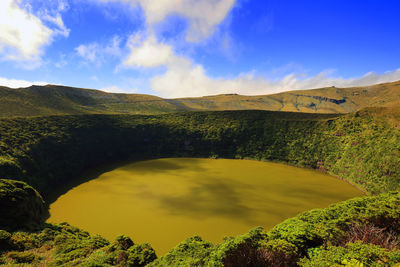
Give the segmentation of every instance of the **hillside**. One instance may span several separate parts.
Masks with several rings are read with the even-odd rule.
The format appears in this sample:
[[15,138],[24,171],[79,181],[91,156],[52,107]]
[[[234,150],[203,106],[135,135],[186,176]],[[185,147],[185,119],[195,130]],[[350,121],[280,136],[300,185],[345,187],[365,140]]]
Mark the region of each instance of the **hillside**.
[[[399,108],[368,108],[355,113],[341,115],[259,111],[186,112],[160,115],[77,115],[0,119],[0,177],[8,179],[0,181],[0,196],[7,200],[16,199],[20,201],[0,201],[0,207],[5,202],[4,213],[19,217],[29,225],[16,230],[15,224],[4,222],[0,230],[0,264],[21,264],[59,266],[267,266],[364,266],[391,266],[400,262],[400,197],[398,192],[386,193],[400,188],[400,155]],[[86,232],[66,224],[55,225],[42,223],[43,212],[40,195],[26,184],[9,180],[25,181],[43,194],[45,200],[50,201],[82,181],[76,179],[83,170],[103,164],[131,158],[154,158],[171,156],[245,158],[284,162],[293,165],[324,170],[357,185],[374,196],[353,199],[322,209],[309,211],[287,220],[268,231],[256,228],[241,236],[225,238],[221,243],[215,245],[197,236],[189,238],[170,250],[166,255],[157,258],[154,251],[149,244],[135,244],[129,237],[121,236],[112,243],[99,236],[93,236]],[[39,201],[35,207],[21,209],[31,197]],[[21,218],[33,218],[29,222]]]
[[261,110],[318,113],[347,113],[357,111],[367,107],[394,107],[400,103],[400,81],[396,82],[363,87],[347,88],[339,88],[333,87],[309,90],[293,91],[270,95],[256,96],[245,96],[233,94],[192,98],[164,99],[156,96],[135,94],[120,94],[108,93],[97,90],[85,89],[53,85],[39,86],[33,86],[26,88],[15,89],[0,87],[0,117],[77,114],[156,114],[183,111],[228,110]]
[[158,115],[79,115],[0,119],[0,177],[25,181],[36,188],[46,197],[58,186],[68,184],[84,170],[96,166],[128,159],[139,159],[169,157],[200,157],[247,158],[283,162],[302,167],[321,169],[352,182],[361,188],[373,194],[400,189],[398,178],[400,174],[399,155],[400,133],[393,122],[397,121],[396,117],[387,117],[387,108],[365,110],[345,115],[318,114],[289,112],[247,111],[186,112]]

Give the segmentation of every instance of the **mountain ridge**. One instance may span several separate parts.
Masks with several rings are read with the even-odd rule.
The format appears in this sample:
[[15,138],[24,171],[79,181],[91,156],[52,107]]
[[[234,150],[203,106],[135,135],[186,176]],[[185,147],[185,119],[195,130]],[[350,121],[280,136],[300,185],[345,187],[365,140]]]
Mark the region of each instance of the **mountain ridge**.
[[199,97],[167,98],[144,94],[111,93],[93,89],[78,88],[58,85],[33,86],[15,89],[0,86],[0,117],[19,116],[61,115],[72,114],[156,114],[185,111],[226,110],[258,110],[304,112],[309,113],[348,113],[360,110],[367,107],[393,107],[400,104],[400,81],[379,84],[368,86],[344,88],[330,87],[315,89],[290,91],[267,95],[250,96],[235,94],[223,94]]

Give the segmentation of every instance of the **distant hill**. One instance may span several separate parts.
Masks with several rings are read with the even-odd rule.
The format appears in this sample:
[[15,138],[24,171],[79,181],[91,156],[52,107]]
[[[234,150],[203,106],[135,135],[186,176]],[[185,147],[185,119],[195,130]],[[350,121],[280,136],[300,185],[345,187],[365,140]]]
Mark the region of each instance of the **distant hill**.
[[277,94],[256,96],[246,96],[233,94],[188,98],[166,99],[151,95],[133,94],[122,94],[108,93],[97,90],[68,87],[55,85],[33,86],[26,88],[13,89],[5,87],[0,87],[0,117],[17,116],[57,115],[66,114],[116,114],[120,113],[137,114],[155,114],[185,111],[220,110],[260,110],[306,112],[311,113],[347,113],[360,110],[366,107],[394,107],[400,104],[400,81],[363,87],[343,88],[330,87],[318,89],[291,91]]

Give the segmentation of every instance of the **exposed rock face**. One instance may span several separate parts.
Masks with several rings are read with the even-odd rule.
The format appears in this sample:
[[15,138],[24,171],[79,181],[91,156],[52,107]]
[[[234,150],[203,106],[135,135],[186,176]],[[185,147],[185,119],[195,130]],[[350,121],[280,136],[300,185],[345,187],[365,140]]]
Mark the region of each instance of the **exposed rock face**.
[[0,229],[11,230],[16,230],[20,229],[33,230],[39,226],[48,218],[49,214],[44,202],[41,196],[34,188],[23,182],[5,179],[0,179]]

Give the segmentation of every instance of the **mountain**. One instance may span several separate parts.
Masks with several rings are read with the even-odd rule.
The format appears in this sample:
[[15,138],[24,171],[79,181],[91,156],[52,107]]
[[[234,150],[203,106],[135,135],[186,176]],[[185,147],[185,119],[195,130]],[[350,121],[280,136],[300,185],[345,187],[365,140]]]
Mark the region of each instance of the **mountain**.
[[13,89],[5,87],[0,87],[0,117],[18,116],[58,115],[65,114],[117,114],[121,113],[136,114],[154,114],[184,111],[219,110],[253,110],[287,111],[316,113],[347,113],[360,110],[366,107],[394,107],[400,104],[400,81],[395,82],[361,87],[343,88],[330,87],[310,90],[298,90],[269,95],[247,96],[232,94],[188,98],[166,99],[151,95],[135,94],[123,94],[109,93],[97,90],[77,88],[56,85],[36,86],[25,88]]

